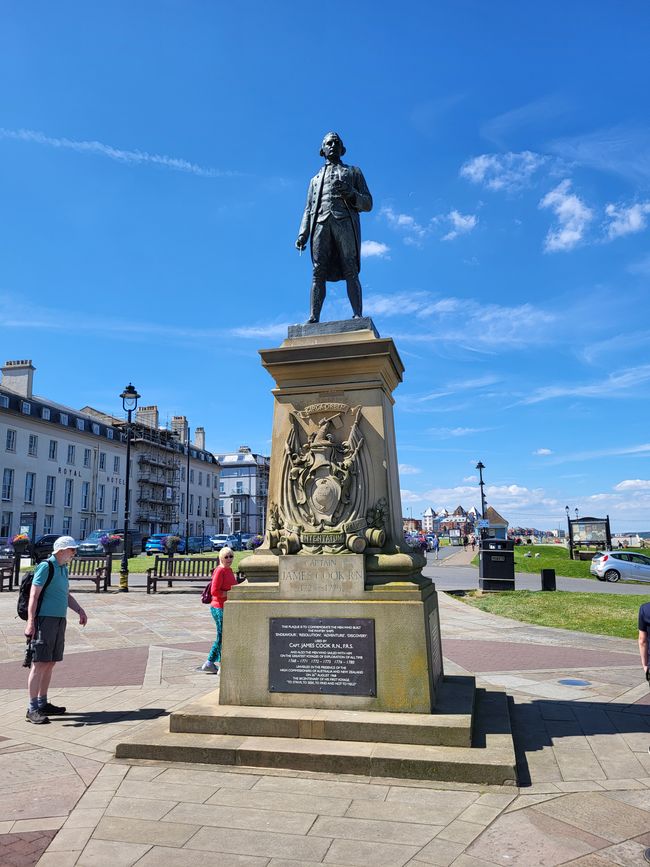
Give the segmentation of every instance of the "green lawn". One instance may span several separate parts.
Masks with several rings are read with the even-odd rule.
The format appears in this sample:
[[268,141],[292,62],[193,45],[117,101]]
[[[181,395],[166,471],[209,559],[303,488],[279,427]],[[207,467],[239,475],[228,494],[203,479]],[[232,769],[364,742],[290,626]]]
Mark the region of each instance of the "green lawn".
[[[570,577],[589,578],[593,580],[598,580],[589,573],[590,561],[571,560],[567,549],[560,545],[521,545],[514,548],[515,563],[515,571],[527,573],[539,573],[541,569],[554,568],[557,576]],[[641,553],[649,554],[648,549],[627,549],[631,551],[637,550]],[[478,555],[473,559],[472,564],[478,566]],[[525,557],[525,553],[530,553],[532,557]],[[534,557],[537,553],[541,554],[539,558]]]
[[475,592],[453,597],[482,610],[522,622],[602,635],[636,639],[638,635],[637,618],[639,606],[647,600],[643,597],[608,594],[554,591],[548,592],[522,590],[490,593]]
[[[129,568],[129,572],[136,573],[144,573],[149,568],[153,567],[155,560],[155,555],[149,556],[143,554],[136,557],[130,558],[128,562]],[[236,572],[242,559],[250,555],[252,551],[243,551],[239,552],[234,552],[235,556],[232,569]],[[218,557],[218,552],[211,552],[209,553],[191,555],[192,559],[199,559],[214,558]],[[114,555],[113,560],[113,574],[119,573],[121,559],[121,555]]]

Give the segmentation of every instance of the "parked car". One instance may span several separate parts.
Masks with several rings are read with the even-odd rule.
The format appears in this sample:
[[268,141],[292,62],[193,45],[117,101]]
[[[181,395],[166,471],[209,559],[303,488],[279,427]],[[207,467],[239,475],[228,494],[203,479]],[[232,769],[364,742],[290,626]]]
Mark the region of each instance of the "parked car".
[[219,551],[222,547],[229,546],[228,540],[230,537],[225,534],[220,534],[211,536],[212,550]]
[[[114,554],[122,554],[124,549],[124,529],[104,529],[95,530],[79,543],[79,547],[77,551],[77,556],[99,557],[105,554],[104,549],[100,541],[101,537],[105,535],[112,535],[119,536],[122,541],[113,551]],[[128,557],[138,556],[143,550],[142,535],[139,531],[129,529],[128,533],[129,541],[129,545],[127,552]]]
[[590,573],[594,575],[600,580],[616,582],[622,578],[640,581],[650,581],[650,556],[638,553],[618,550],[600,552],[594,555],[590,565]]
[[240,534],[231,534],[227,536],[227,540],[226,545],[234,551],[238,551],[242,549],[240,538]]
[[31,555],[34,563],[39,563],[52,555],[55,540],[62,534],[58,533],[54,534],[45,534],[38,537],[31,546]]
[[201,553],[212,550],[212,543],[209,536],[191,536],[188,540],[188,550],[190,554]]
[[4,561],[13,560],[14,556],[14,549],[8,537],[2,537],[0,540],[0,561]]
[[[165,554],[165,539],[172,534],[166,533],[150,535],[145,545],[145,552],[148,557],[154,554]],[[185,538],[181,536],[177,551],[176,552],[181,554],[185,553]]]

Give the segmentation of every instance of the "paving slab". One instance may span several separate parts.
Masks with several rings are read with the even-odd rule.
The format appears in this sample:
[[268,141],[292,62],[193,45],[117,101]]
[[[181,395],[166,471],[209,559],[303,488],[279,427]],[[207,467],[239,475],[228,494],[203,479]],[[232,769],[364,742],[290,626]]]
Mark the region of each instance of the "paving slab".
[[592,831],[596,829],[599,836],[613,843],[617,843],[647,831],[649,819],[647,812],[607,796],[601,793],[575,793],[541,804],[536,805],[533,810],[567,823],[584,831]]

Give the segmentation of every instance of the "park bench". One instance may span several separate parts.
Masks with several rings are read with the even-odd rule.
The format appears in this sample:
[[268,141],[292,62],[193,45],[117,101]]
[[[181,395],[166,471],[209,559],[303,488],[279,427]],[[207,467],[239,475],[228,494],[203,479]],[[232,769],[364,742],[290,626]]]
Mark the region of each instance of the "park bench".
[[107,591],[110,579],[110,575],[109,556],[95,558],[75,557],[68,565],[68,574],[69,580],[89,580],[94,582],[96,586],[96,592],[99,593],[103,586],[103,590]]
[[168,587],[172,587],[173,582],[190,582],[197,583],[202,582],[211,576],[214,570],[220,564],[219,557],[208,558],[176,557],[160,556],[156,555],[154,566],[147,569],[147,595],[151,592],[157,592],[157,580],[167,580]]
[[0,593],[5,589],[5,585],[8,590],[12,590],[14,571],[14,565],[13,561],[0,561]]

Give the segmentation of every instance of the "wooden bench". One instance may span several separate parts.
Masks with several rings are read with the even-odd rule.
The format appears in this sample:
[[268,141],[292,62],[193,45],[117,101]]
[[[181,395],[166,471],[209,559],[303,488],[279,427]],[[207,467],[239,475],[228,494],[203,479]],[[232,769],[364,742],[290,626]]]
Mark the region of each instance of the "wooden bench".
[[218,557],[209,558],[176,557],[160,556],[156,555],[154,566],[147,569],[147,595],[151,592],[157,592],[157,580],[167,580],[168,587],[172,587],[173,582],[190,582],[195,583],[206,582],[220,562]]
[[94,582],[96,586],[96,592],[99,593],[101,588],[107,592],[110,576],[109,557],[87,558],[89,557],[75,557],[68,565],[68,575],[70,580],[89,580]]
[[13,585],[14,569],[14,565],[13,561],[0,561],[0,593],[5,589],[5,585],[8,590],[11,590]]

